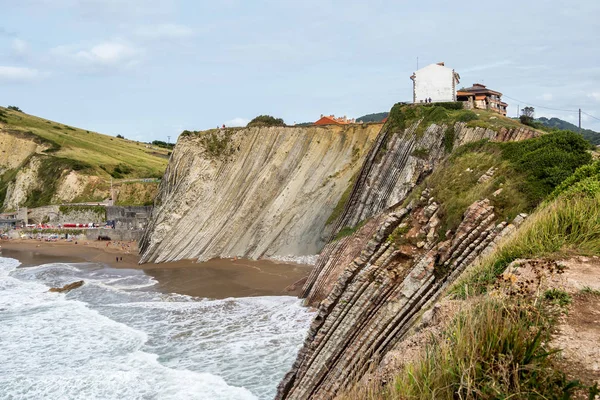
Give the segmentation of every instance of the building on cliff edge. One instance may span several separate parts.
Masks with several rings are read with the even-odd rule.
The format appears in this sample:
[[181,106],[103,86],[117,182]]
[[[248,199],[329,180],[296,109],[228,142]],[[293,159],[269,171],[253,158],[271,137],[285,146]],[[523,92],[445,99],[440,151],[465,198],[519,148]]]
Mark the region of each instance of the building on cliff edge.
[[489,89],[484,84],[475,83],[472,87],[460,89],[457,93],[457,100],[463,102],[463,107],[466,109],[485,109],[494,111],[504,116],[507,116],[507,104],[501,100],[502,93]]
[[416,71],[410,78],[413,82],[413,103],[423,103],[431,99],[431,102],[451,102],[457,100],[456,87],[460,80],[460,75],[452,69],[445,66],[444,61],[436,64],[431,64]]
[[326,125],[335,124],[342,125],[351,124],[355,123],[355,119],[350,119],[345,116],[341,117],[336,117],[333,115],[326,116],[322,114],[321,113],[320,119],[315,122],[314,125]]

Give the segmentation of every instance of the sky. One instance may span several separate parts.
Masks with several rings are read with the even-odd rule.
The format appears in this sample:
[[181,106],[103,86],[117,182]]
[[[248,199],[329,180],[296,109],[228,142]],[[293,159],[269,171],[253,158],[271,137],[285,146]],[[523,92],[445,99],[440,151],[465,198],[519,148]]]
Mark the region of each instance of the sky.
[[[158,0],[0,0],[0,105],[16,105],[28,113],[86,129],[142,141],[175,139],[182,131],[210,129],[220,125],[243,125],[257,115],[267,114],[282,118],[289,124],[318,120],[320,114],[354,117],[389,110],[395,102],[412,100],[411,74],[420,66],[443,61],[461,75],[460,88],[478,82],[503,93],[510,116],[517,116],[517,106],[536,105],[536,116],[555,116],[577,124],[577,109],[600,119],[600,1],[508,0],[499,2],[475,1],[421,1],[245,0]],[[583,114],[582,127],[600,131],[600,120]]]

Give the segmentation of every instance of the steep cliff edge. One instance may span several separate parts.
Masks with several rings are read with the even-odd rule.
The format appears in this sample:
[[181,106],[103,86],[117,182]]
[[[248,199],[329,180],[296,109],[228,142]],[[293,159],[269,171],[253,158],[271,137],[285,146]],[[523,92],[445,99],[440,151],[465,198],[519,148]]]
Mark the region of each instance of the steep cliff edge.
[[[590,160],[582,139],[573,134],[559,134],[540,137],[539,132],[523,127],[493,129],[454,119],[450,112],[438,118],[423,109],[421,114],[408,118],[400,114],[401,122],[388,121],[366,160],[336,226],[337,236],[323,250],[305,286],[303,295],[309,305],[318,306],[318,311],[294,366],[279,386],[277,399],[330,399],[350,387],[368,371],[372,369],[405,339],[418,318],[469,265],[492,251],[500,240],[514,232],[527,215],[559,181]],[[554,169],[561,168],[563,162],[568,165],[560,174],[552,175]],[[537,186],[541,181],[546,186],[542,189]],[[344,238],[343,232],[355,232]]]
[[206,260],[217,257],[242,257],[255,258],[278,255],[310,255],[318,253],[323,247],[332,228],[325,225],[343,194],[347,190],[381,128],[381,124],[364,125],[312,127],[262,127],[216,130],[186,134],[180,137],[160,186],[152,219],[140,243],[142,262],[160,262],[187,259]]

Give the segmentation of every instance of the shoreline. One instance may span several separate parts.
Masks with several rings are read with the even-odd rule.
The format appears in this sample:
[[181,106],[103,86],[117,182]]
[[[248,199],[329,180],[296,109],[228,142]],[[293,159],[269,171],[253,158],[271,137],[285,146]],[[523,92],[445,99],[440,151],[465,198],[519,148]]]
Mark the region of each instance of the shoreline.
[[190,259],[167,263],[138,265],[137,243],[133,242],[109,242],[86,241],[70,242],[46,242],[34,240],[13,239],[0,241],[1,256],[14,258],[20,261],[23,268],[42,264],[63,262],[72,263],[99,263],[111,268],[142,270],[145,274],[154,278],[158,282],[155,288],[164,293],[175,293],[197,297],[217,299],[233,297],[275,296],[280,295],[297,296],[301,293],[303,282],[314,267],[310,265],[293,264],[268,260],[226,259],[215,259],[200,263]]

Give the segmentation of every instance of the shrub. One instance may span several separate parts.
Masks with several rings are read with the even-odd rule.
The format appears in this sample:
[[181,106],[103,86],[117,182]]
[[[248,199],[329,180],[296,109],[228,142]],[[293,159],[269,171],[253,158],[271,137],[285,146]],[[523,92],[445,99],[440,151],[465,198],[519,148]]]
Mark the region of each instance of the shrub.
[[119,134],[117,134],[116,137],[121,139],[125,139],[125,137]]
[[577,168],[591,161],[591,156],[587,151],[590,147],[589,143],[576,133],[568,131],[560,131],[524,141],[506,143],[502,144],[503,157],[511,162],[517,171],[525,173],[529,176],[524,184],[524,192],[527,193],[531,204],[536,205],[553,191],[555,187],[575,172]]
[[247,124],[247,127],[259,126],[285,126],[283,119],[274,117],[269,115],[261,115],[256,117]]
[[450,110],[462,110],[463,108],[463,103],[461,102],[434,102],[436,103],[419,104],[419,106],[426,107],[441,107]]
[[19,112],[23,112],[19,107],[10,105],[7,108],[10,110]]
[[476,113],[470,110],[463,110],[456,116],[457,121],[462,122],[467,122],[476,120],[479,118]]

